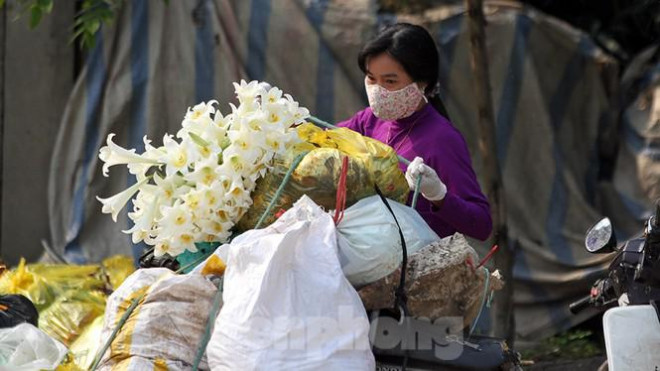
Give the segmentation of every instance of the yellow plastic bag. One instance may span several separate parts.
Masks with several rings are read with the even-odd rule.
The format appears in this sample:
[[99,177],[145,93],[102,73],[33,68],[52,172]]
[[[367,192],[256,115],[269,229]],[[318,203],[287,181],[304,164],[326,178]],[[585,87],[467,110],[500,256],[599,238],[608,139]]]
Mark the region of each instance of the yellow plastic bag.
[[23,258],[15,269],[4,272],[0,277],[0,293],[15,294],[23,294],[33,302],[39,311],[39,328],[52,337],[70,347],[70,354],[59,369],[68,370],[88,369],[98,348],[98,339],[102,326],[102,320],[106,304],[107,294],[121,285],[125,278],[135,271],[133,259],[127,256],[118,255],[105,259],[101,264],[81,265],[53,264],[26,264]]
[[132,257],[124,255],[115,255],[102,261],[102,265],[109,280],[109,282],[113,290],[116,290],[123,282],[123,281],[135,271],[135,265]]
[[378,186],[386,197],[404,203],[408,197],[409,189],[403,173],[399,168],[397,155],[392,148],[378,141],[345,128],[322,130],[308,123],[297,128],[298,134],[305,142],[296,146],[285,155],[275,159],[275,166],[265,177],[259,180],[253,195],[253,204],[236,226],[240,232],[254,228],[260,218],[275,195],[292,163],[299,154],[308,152],[297,167],[283,191],[277,199],[272,211],[265,220],[262,227],[271,223],[276,219],[275,214],[281,209],[286,210],[305,193],[317,204],[328,210],[335,208],[336,193],[344,156],[348,156],[347,190],[346,207],[349,207],[361,199],[375,194],[374,183]]
[[78,371],[89,370],[93,363],[96,353],[101,349],[101,334],[103,327],[103,318],[102,314],[92,321],[83,331],[77,339],[73,342],[69,348],[70,352],[65,360],[57,369],[57,371]]
[[52,337],[69,347],[95,319],[103,315],[105,311],[107,295],[103,292],[97,291],[75,290],[70,290],[63,294],[51,305],[46,309],[40,313],[39,324],[39,328]]
[[107,289],[107,285],[99,265],[77,265],[55,264],[34,264],[26,265],[22,258],[17,268],[6,272],[0,277],[0,293],[7,294],[22,294],[31,300],[40,313],[65,292],[72,289],[84,291]]

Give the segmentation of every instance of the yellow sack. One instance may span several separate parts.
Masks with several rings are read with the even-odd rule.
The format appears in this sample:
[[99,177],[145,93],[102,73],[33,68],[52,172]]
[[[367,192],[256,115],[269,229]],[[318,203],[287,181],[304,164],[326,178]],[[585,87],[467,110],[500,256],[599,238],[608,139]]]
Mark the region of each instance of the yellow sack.
[[[119,323],[121,319],[136,298],[142,298],[118,331],[109,348],[104,354],[99,365],[98,371],[123,370],[191,370],[200,343],[204,335],[216,294],[218,289],[211,281],[198,274],[178,275],[166,268],[139,269],[132,275],[109,297],[104,319],[104,326],[99,337],[105,343]],[[208,369],[206,357],[202,357],[199,369]]]
[[275,195],[287,172],[298,155],[309,151],[297,167],[262,226],[270,225],[276,218],[275,214],[281,209],[286,210],[305,193],[317,204],[328,210],[335,208],[336,194],[344,156],[348,156],[347,188],[346,207],[349,207],[361,199],[375,194],[374,183],[378,186],[386,197],[403,203],[407,200],[409,188],[403,172],[399,169],[397,156],[392,148],[374,139],[363,136],[346,128],[323,130],[307,122],[297,128],[298,134],[305,142],[296,146],[285,155],[275,159],[275,166],[265,177],[259,180],[253,194],[253,204],[236,226],[239,231],[253,229]]
[[55,339],[69,347],[95,319],[103,315],[105,311],[107,295],[101,291],[70,290],[61,295],[55,302],[46,309],[40,313],[39,324],[39,328]]
[[100,266],[96,265],[37,264],[26,265],[25,260],[22,258],[17,268],[6,272],[0,277],[0,294],[22,294],[31,300],[40,313],[65,292],[73,289],[84,291],[106,289],[107,285]]

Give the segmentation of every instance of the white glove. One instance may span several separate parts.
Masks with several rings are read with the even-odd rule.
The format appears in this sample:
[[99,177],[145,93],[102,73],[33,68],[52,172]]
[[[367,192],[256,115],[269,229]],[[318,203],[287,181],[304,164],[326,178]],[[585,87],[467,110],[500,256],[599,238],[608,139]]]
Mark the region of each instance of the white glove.
[[440,179],[434,169],[424,164],[423,159],[419,157],[416,157],[408,166],[405,176],[411,190],[415,189],[418,177],[421,173],[421,180],[419,189],[424,198],[430,201],[441,201],[446,195],[447,191],[447,187]]

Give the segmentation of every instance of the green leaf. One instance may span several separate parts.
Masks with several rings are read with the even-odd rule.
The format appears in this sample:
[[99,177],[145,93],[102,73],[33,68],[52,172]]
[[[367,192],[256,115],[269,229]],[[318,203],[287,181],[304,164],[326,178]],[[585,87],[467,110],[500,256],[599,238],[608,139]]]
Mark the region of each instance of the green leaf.
[[83,32],[82,35],[81,43],[83,48],[86,49],[91,49],[94,47],[95,43],[95,39],[94,34],[90,34],[86,32]]
[[102,23],[98,20],[92,20],[84,25],[86,32],[93,36],[99,29],[101,24]]
[[41,8],[33,4],[31,7],[31,16],[29,24],[30,28],[33,29],[40,23],[43,14]]
[[46,13],[50,13],[52,10],[53,4],[53,0],[37,0],[37,2],[36,4],[41,8],[42,12]]
[[226,149],[230,144],[231,146],[231,140],[229,138],[225,137],[222,141],[220,145],[220,146],[222,150]]
[[196,134],[192,132],[189,132],[188,134],[195,143],[202,147],[206,147],[210,145],[210,143],[202,138]]

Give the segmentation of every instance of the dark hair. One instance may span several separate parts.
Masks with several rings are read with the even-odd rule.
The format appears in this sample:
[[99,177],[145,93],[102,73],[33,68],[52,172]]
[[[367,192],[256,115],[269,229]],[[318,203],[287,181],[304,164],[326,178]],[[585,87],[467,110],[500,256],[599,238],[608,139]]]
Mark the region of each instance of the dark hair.
[[369,58],[386,52],[401,64],[406,72],[411,76],[414,82],[426,82],[425,94],[434,108],[442,115],[448,119],[449,117],[443,103],[438,95],[434,93],[438,81],[439,67],[439,57],[435,42],[426,29],[420,26],[406,23],[397,23],[385,27],[378,35],[367,43],[358,54],[358,64],[363,73],[367,73],[366,65]]

